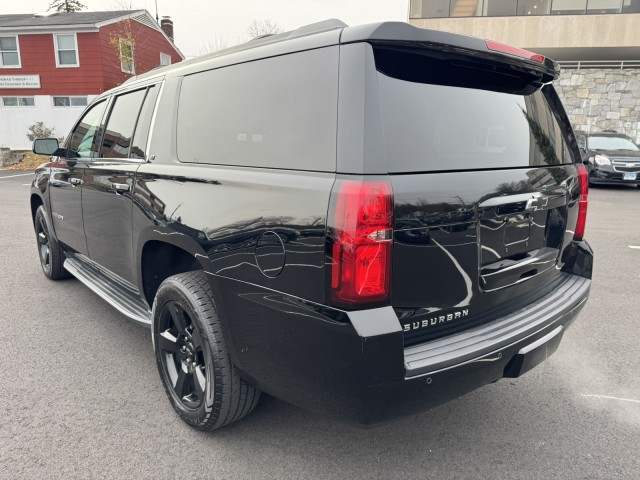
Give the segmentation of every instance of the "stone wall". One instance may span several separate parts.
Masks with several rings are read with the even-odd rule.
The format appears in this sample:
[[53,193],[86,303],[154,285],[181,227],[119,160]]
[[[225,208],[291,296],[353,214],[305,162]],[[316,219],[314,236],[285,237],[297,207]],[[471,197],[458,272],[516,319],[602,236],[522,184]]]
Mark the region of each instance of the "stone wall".
[[26,150],[12,150],[6,147],[0,147],[0,167],[12,165],[20,162],[24,157],[28,151]]
[[640,70],[632,69],[625,70],[617,69],[591,69],[571,70],[562,70],[559,80],[554,83],[575,130],[589,131],[596,132],[606,130],[614,130],[627,135],[636,141],[640,141],[640,131],[639,127],[640,113]]

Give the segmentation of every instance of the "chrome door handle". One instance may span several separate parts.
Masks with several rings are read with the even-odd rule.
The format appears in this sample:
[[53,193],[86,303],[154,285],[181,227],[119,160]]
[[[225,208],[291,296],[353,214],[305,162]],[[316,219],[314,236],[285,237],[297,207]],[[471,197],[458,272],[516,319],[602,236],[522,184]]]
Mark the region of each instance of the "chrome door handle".
[[126,184],[118,183],[111,183],[112,187],[116,194],[120,194],[126,192],[130,190],[130,185],[125,183]]
[[78,185],[82,185],[84,183],[82,179],[72,177],[70,178],[69,179],[69,183],[70,183],[74,186]]

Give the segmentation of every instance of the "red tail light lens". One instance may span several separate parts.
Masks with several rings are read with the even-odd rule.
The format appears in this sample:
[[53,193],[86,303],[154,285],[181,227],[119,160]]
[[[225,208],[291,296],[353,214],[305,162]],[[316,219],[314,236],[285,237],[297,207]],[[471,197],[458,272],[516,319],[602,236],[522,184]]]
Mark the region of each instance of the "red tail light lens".
[[578,216],[574,236],[574,240],[581,240],[583,237],[585,232],[588,198],[588,183],[589,185],[588,171],[584,165],[577,165],[577,172],[580,191],[580,195],[578,203]]
[[487,40],[486,43],[487,47],[491,50],[516,56],[541,63],[544,63],[545,57],[541,55],[522,49],[499,43],[491,40]]
[[387,181],[347,180],[338,180],[334,188],[329,223],[329,253],[332,261],[328,264],[330,271],[330,296],[333,304],[349,307],[365,304],[382,303],[389,300],[390,292],[392,244],[393,200],[391,184]]

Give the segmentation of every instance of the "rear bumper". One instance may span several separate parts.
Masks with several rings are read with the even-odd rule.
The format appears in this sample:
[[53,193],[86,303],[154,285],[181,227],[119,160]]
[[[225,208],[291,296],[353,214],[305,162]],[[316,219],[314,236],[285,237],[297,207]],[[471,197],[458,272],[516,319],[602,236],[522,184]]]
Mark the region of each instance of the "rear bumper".
[[556,350],[564,332],[572,323],[588,298],[591,280],[573,276],[561,292],[555,292],[522,310],[471,330],[443,339],[405,349],[405,380],[383,385],[371,386],[370,392],[375,401],[369,403],[368,421],[372,423],[415,412],[441,404],[505,377],[518,377],[543,361]]
[[326,412],[347,421],[370,424],[418,412],[444,403],[504,377],[519,376],[535,366],[555,351],[564,332],[575,319],[589,296],[592,253],[586,242],[580,242],[570,258],[565,259],[564,280],[558,289],[519,310],[479,326],[422,344],[405,348],[400,323],[392,307],[352,312],[337,311],[323,306],[314,306],[300,300],[274,293],[230,294],[224,300],[228,307],[241,308],[245,315],[228,324],[232,358],[247,380],[268,393],[303,408]]

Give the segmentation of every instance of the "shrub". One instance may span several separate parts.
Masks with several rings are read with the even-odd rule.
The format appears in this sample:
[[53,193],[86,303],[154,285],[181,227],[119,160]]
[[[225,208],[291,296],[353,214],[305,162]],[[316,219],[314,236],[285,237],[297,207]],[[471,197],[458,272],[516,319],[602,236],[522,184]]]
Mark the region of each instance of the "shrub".
[[31,142],[38,138],[49,138],[54,137],[55,127],[51,128],[46,127],[42,121],[40,121],[28,127],[28,131],[26,135]]

